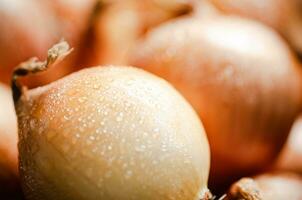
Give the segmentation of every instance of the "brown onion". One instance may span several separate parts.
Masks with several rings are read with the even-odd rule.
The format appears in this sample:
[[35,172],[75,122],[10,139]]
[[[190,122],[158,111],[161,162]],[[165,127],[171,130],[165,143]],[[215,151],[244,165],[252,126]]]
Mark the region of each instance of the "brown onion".
[[189,0],[177,0],[173,1],[165,0],[148,0],[144,1],[136,0],[124,0],[122,1],[119,0],[115,1],[105,1],[94,21],[91,35],[88,39],[87,49],[84,50],[88,58],[85,64],[88,65],[98,65],[115,64],[120,65],[126,63],[129,50],[136,44],[138,39],[144,35],[146,31],[172,18],[174,18],[185,13],[189,12],[191,8],[191,4]]
[[257,175],[254,179],[248,178],[244,178],[233,184],[225,200],[283,200],[287,199],[294,200],[302,200],[302,177],[298,175],[289,173],[266,173],[268,174]]
[[[49,0],[45,1],[35,0],[2,0],[0,3],[0,25],[1,29],[0,40],[0,82],[9,83],[14,67],[22,61],[34,56],[39,58],[43,58],[43,53],[55,42],[62,38],[64,38],[74,46],[79,47],[82,39],[89,24],[90,17],[96,0]],[[27,83],[31,86],[38,84],[44,84],[54,80],[73,70],[70,66],[75,58],[72,57],[61,64],[61,67],[55,70],[51,70],[47,75],[36,77],[35,79],[31,78],[31,81]]]
[[275,167],[278,169],[293,171],[297,172],[302,174],[302,116],[300,116],[295,122],[292,128],[288,139],[281,153]]
[[210,180],[216,185],[267,167],[277,156],[287,136],[291,126],[301,107],[302,97],[302,84],[301,71],[297,64],[296,60],[287,46],[275,32],[256,22],[232,16],[225,17],[213,14],[209,17],[179,19],[161,26],[153,30],[143,39],[134,52],[130,61],[131,65],[140,67],[164,78],[173,84],[189,101],[199,114],[205,127],[210,143],[212,158],[211,170],[212,176]]
[[114,3],[103,7],[98,15],[97,15],[93,24],[92,37],[88,38],[89,45],[93,47],[92,53],[87,47],[86,53],[88,49],[87,57],[88,61],[84,64],[94,66],[100,64],[124,64],[126,55],[128,51],[136,41],[138,37],[140,37],[143,28],[141,23],[136,1],[124,1],[120,2]]
[[33,0],[2,0],[0,3],[0,25],[1,29],[0,40],[0,80],[9,84],[13,69],[18,63],[35,55],[38,57],[42,58],[43,54],[53,42],[54,39],[58,41],[60,32],[54,20],[51,16],[51,12]]
[[252,18],[260,21],[274,28],[282,34],[301,55],[302,53],[302,6],[300,0],[250,0],[209,0],[222,11],[228,14],[237,14],[243,16]]
[[[89,23],[91,19],[94,9],[97,3],[97,0],[49,0],[41,2],[50,9],[51,9],[56,20],[60,27],[62,33],[62,37],[63,37],[70,43],[74,44],[78,44],[89,27]],[[40,0],[35,0],[38,1]]]
[[0,83],[0,198],[2,199],[6,197],[9,199],[14,197],[11,196],[16,196],[16,190],[18,190],[18,161],[17,156],[18,158],[17,147],[17,121],[16,116],[14,111],[14,107],[10,89],[6,86]]
[[210,194],[207,188],[207,182],[209,171],[209,149],[207,139],[202,125],[197,115],[189,104],[172,86],[162,79],[137,68],[127,67],[96,67],[80,71],[48,85],[30,90],[25,90],[17,81],[18,77],[44,70],[55,61],[68,53],[68,45],[63,42],[54,46],[50,51],[46,62],[36,62],[30,61],[22,64],[16,69],[13,79],[14,97],[18,119],[20,141],[19,145],[20,171],[25,194],[28,200],[88,200],[103,199],[164,200],[168,199],[181,200],[209,200]]

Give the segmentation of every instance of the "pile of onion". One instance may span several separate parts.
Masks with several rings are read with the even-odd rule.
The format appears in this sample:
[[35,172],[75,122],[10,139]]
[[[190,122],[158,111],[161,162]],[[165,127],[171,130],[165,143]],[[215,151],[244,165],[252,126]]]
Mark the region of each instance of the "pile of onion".
[[16,116],[14,111],[14,107],[11,93],[10,89],[6,86],[0,83],[0,197],[1,199],[5,198],[10,199],[19,195],[17,191],[19,191],[18,176],[18,162],[17,155],[18,157],[17,148],[17,121]]
[[[0,40],[0,82],[9,83],[14,68],[18,63],[36,55],[39,59],[44,57],[43,53],[55,42],[64,37],[68,41],[75,47],[80,46],[83,37],[88,28],[89,22],[96,0],[50,0],[46,1],[34,0],[2,0],[0,3],[0,25],[1,29]],[[47,76],[41,76],[31,80],[28,84],[32,85],[46,83],[72,71],[70,67],[73,63],[75,58],[71,57],[62,64],[60,68],[50,71]]]
[[60,200],[131,199],[135,200],[150,199],[164,200],[168,199],[181,200],[208,200],[212,197],[207,188],[210,159],[208,142],[202,125],[197,115],[187,101],[166,81],[142,70],[130,67],[98,67],[86,69],[70,75],[52,83],[38,88],[27,90],[18,81],[18,77],[45,70],[52,64],[70,52],[67,44],[63,42],[54,46],[49,52],[46,62],[34,62],[30,60],[20,65],[14,72],[13,81],[14,100],[18,118],[19,134],[19,151],[21,180],[27,200]]
[[130,59],[130,64],[141,68],[160,76],[172,83],[187,99],[193,106],[198,113],[205,127],[210,144],[211,152],[211,171],[210,180],[215,186],[224,185],[235,179],[268,167],[277,156],[284,143],[295,118],[301,109],[302,97],[302,77],[301,70],[298,66],[296,59],[284,41],[272,30],[257,22],[233,16],[223,16],[213,12],[208,16],[202,14],[203,10],[199,8],[197,17],[188,17],[169,22],[150,31],[135,49]]
[[282,34],[295,49],[302,55],[302,4],[300,0],[242,0],[210,0],[215,6],[222,11],[227,14],[236,14],[258,20],[272,27]]
[[[27,200],[82,200],[107,199],[208,200],[213,198],[208,188],[208,181],[214,191],[222,191],[238,178],[262,172],[273,166],[278,169],[302,173],[302,117],[294,123],[302,109],[302,69],[290,47],[302,54],[302,15],[298,9],[302,9],[297,0],[240,1],[212,0],[143,0],[1,0],[0,5],[0,82],[8,83],[12,81],[13,96],[8,88],[0,83],[0,198],[20,198],[20,180]],[[302,199],[302,178],[297,174],[267,173],[250,178],[243,178],[234,184],[223,200],[255,200]],[[64,37],[76,50],[72,56],[59,63],[71,51],[68,44],[63,41],[50,49],[46,58],[44,53],[52,43]],[[60,77],[86,65],[101,65],[113,64],[118,66],[95,67],[79,71],[56,81]],[[16,109],[19,131],[19,145],[17,150],[17,125],[13,102]],[[21,64],[14,70],[16,64],[33,56],[38,56]],[[50,84],[32,89],[26,88],[46,83]],[[56,63],[58,67],[47,70]],[[27,76],[38,73],[35,77]],[[19,171],[18,166],[18,149],[19,153]],[[283,38],[289,42],[289,47]]]

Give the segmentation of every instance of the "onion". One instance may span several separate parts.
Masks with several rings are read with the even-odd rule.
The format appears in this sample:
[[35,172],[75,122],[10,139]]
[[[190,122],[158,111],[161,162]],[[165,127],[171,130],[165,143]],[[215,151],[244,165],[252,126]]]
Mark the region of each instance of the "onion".
[[1,199],[5,197],[10,198],[17,195],[15,190],[18,190],[18,174],[17,165],[18,167],[17,158],[17,120],[14,111],[13,103],[10,90],[6,85],[0,84],[0,144],[0,195]]
[[40,5],[33,0],[1,0],[0,5],[0,25],[1,29],[0,40],[0,80],[9,84],[14,65],[15,66],[22,61],[34,55],[39,57],[43,57],[42,53],[53,43],[53,40],[59,40],[60,31],[55,22],[51,17],[51,12]]
[[256,22],[232,16],[225,17],[213,14],[209,17],[182,18],[163,25],[151,31],[137,46],[132,55],[129,62],[132,66],[137,66],[164,78],[173,84],[187,99],[193,106],[201,118],[209,139],[212,157],[210,181],[216,185],[224,184],[232,180],[265,168],[276,158],[287,136],[291,126],[301,107],[302,97],[302,85],[301,72],[296,60],[287,46],[275,32]]
[[[74,46],[79,47],[82,41],[81,40],[88,28],[90,18],[96,0],[50,0],[46,1],[32,0],[2,0],[0,3],[0,25],[1,29],[0,40],[0,81],[8,84],[13,71],[13,67],[22,61],[36,55],[39,59],[43,58],[43,54],[55,41],[64,38]],[[64,62],[59,69],[51,70],[47,75],[31,78],[31,82],[26,83],[32,86],[39,84],[44,84],[54,80],[74,70],[69,66],[73,64],[75,57],[72,57]]]
[[13,79],[14,97],[19,125],[19,143],[20,171],[25,194],[29,200],[36,199],[71,199],[75,200],[80,199],[90,200],[101,199],[148,199],[203,200],[211,198],[207,187],[207,182],[209,170],[209,149],[207,139],[202,125],[195,112],[179,93],[165,81],[155,76],[138,69],[129,67],[97,67],[80,71],[48,85],[27,91],[21,90],[17,81],[18,77],[33,72],[44,70],[51,64],[68,53],[68,45],[63,42],[56,45],[50,50],[47,62],[39,62],[33,63],[32,60],[19,66],[15,71]]
[[300,116],[296,121],[293,126],[291,130],[290,134],[285,146],[280,155],[276,165],[275,167],[278,169],[293,171],[297,172],[302,174],[302,116]]
[[267,1],[259,0],[231,0],[233,1],[225,0],[211,0],[220,10],[228,14],[236,14],[252,18],[260,21],[274,28],[282,34],[301,55],[302,53],[302,5],[300,0],[265,0]]
[[141,24],[136,1],[124,1],[122,2],[114,3],[103,7],[100,12],[96,17],[93,27],[93,40],[90,36],[88,39],[91,44],[88,45],[93,47],[93,51],[85,50],[87,52],[88,61],[86,61],[85,65],[112,64],[117,64],[117,65],[125,63],[125,58],[129,48],[131,48],[136,41],[138,37],[142,34],[143,24]]
[[[154,0],[138,1],[124,0],[122,1],[115,1],[105,2],[98,15],[96,15],[93,25],[92,34],[88,39],[87,49],[84,50],[84,53],[88,52],[86,57],[89,57],[85,63],[87,65],[102,65],[111,64],[122,65],[126,63],[129,50],[136,44],[138,39],[144,35],[147,30],[151,29],[159,24],[183,14],[189,12],[191,8],[191,3],[187,0],[176,0],[172,1],[162,0]],[[90,49],[94,49],[93,53]]]
[[263,174],[258,176],[253,179],[249,178],[244,178],[234,184],[231,188],[225,200],[286,200],[284,199],[298,200],[302,199],[302,190],[301,192],[302,184],[302,177],[295,174],[287,173],[269,173]]
[[[61,37],[64,37],[69,43],[73,44],[79,44],[83,37],[89,27],[90,20],[98,0],[49,0],[41,2],[47,7],[52,10],[54,17],[56,17],[56,20],[60,27],[62,33]],[[38,1],[40,0],[35,0]]]

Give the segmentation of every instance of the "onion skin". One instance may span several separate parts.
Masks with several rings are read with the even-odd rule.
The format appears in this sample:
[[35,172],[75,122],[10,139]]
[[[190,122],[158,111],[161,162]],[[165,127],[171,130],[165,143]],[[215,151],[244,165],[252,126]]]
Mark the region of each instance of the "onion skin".
[[165,24],[150,32],[146,37],[136,48],[129,61],[130,65],[137,66],[164,78],[174,85],[187,99],[193,106],[202,120],[210,143],[212,159],[210,180],[216,185],[225,184],[238,177],[266,168],[277,156],[289,132],[291,126],[301,107],[302,89],[301,72],[289,49],[276,33],[256,22],[231,16],[230,17],[214,16],[206,18],[186,18]]
[[[20,172],[25,194],[28,200],[42,199],[49,200],[87,199],[141,199],[206,200],[211,197],[207,187],[210,159],[207,139],[202,125],[197,115],[192,108],[176,90],[164,80],[137,68],[125,67],[97,67],[79,71],[48,85],[27,91],[23,90],[23,94],[19,96],[18,90],[14,90],[14,95],[19,127],[19,144]],[[15,75],[23,74],[31,65],[24,63],[15,71]],[[54,53],[54,57],[48,59],[47,64],[52,63],[58,54]],[[40,66],[31,71],[44,70],[46,66]],[[59,44],[57,50],[63,49]]]
[[297,51],[300,54],[302,54],[302,41],[301,37],[302,33],[302,6],[300,0],[265,0],[267,1],[259,0],[231,0],[233,1],[225,0],[210,0],[218,9],[227,14],[236,14],[242,16],[247,17],[258,20],[270,26],[275,29],[285,37],[289,42]]
[[301,189],[302,187],[302,180],[301,176],[295,174],[289,173],[283,173],[279,172],[277,173],[268,173],[259,175],[252,179],[250,178],[244,178],[234,184],[231,188],[225,200],[283,200],[285,199],[298,200],[302,199],[302,193]]
[[291,171],[296,172],[302,174],[302,116],[300,116],[295,122],[292,128],[288,139],[282,151],[276,164],[275,168],[282,170]]
[[18,174],[18,161],[17,156],[18,158],[17,147],[17,119],[14,110],[13,102],[10,89],[6,86],[0,83],[0,111],[1,109],[0,116],[0,197],[9,199],[17,197],[19,191]]

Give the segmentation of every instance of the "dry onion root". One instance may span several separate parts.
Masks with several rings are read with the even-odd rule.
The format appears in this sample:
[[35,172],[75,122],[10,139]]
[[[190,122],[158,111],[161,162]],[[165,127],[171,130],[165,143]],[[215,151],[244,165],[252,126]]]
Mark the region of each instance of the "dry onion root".
[[225,200],[283,200],[287,199],[294,200],[302,200],[302,177],[298,175],[289,173],[275,173],[269,174],[263,174],[258,176],[254,178],[243,178],[237,182],[233,184]]
[[164,200],[168,199],[181,200],[205,200],[211,197],[207,187],[207,182],[209,170],[209,149],[207,139],[202,125],[195,112],[179,93],[165,81],[155,76],[138,69],[129,67],[97,67],[80,71],[48,85],[34,89],[28,90],[18,83],[19,76],[25,76],[30,73],[35,73],[45,70],[57,60],[68,54],[68,45],[64,42],[54,46],[49,52],[47,62],[35,62],[31,60],[20,65],[14,72],[13,83],[14,97],[19,127],[19,137],[20,171],[25,194],[29,200],[42,199],[48,200],[109,199],[151,199]]
[[0,197],[1,199],[5,198],[10,199],[19,195],[17,191],[19,190],[18,177],[18,170],[17,155],[18,157],[17,148],[17,121],[14,110],[13,102],[10,89],[7,86],[0,84]]
[[231,0],[233,1],[225,0],[209,0],[223,12],[229,14],[236,14],[258,20],[272,27],[282,34],[297,51],[302,55],[302,6],[300,0],[249,0]]
[[276,168],[282,170],[284,170],[296,172],[302,174],[302,116],[300,116],[295,122],[292,128],[288,139],[276,163],[275,169]]
[[217,185],[222,184],[264,168],[271,164],[278,154],[288,134],[293,121],[301,109],[302,95],[302,81],[301,70],[288,47],[275,32],[256,22],[232,16],[223,17],[212,12],[210,16],[201,15],[194,18],[183,18],[163,25],[149,32],[136,48],[130,60],[130,64],[141,68],[160,76],[172,83],[187,99],[193,106],[200,116],[205,127],[210,143],[212,159],[211,168],[212,177],[210,181]]

